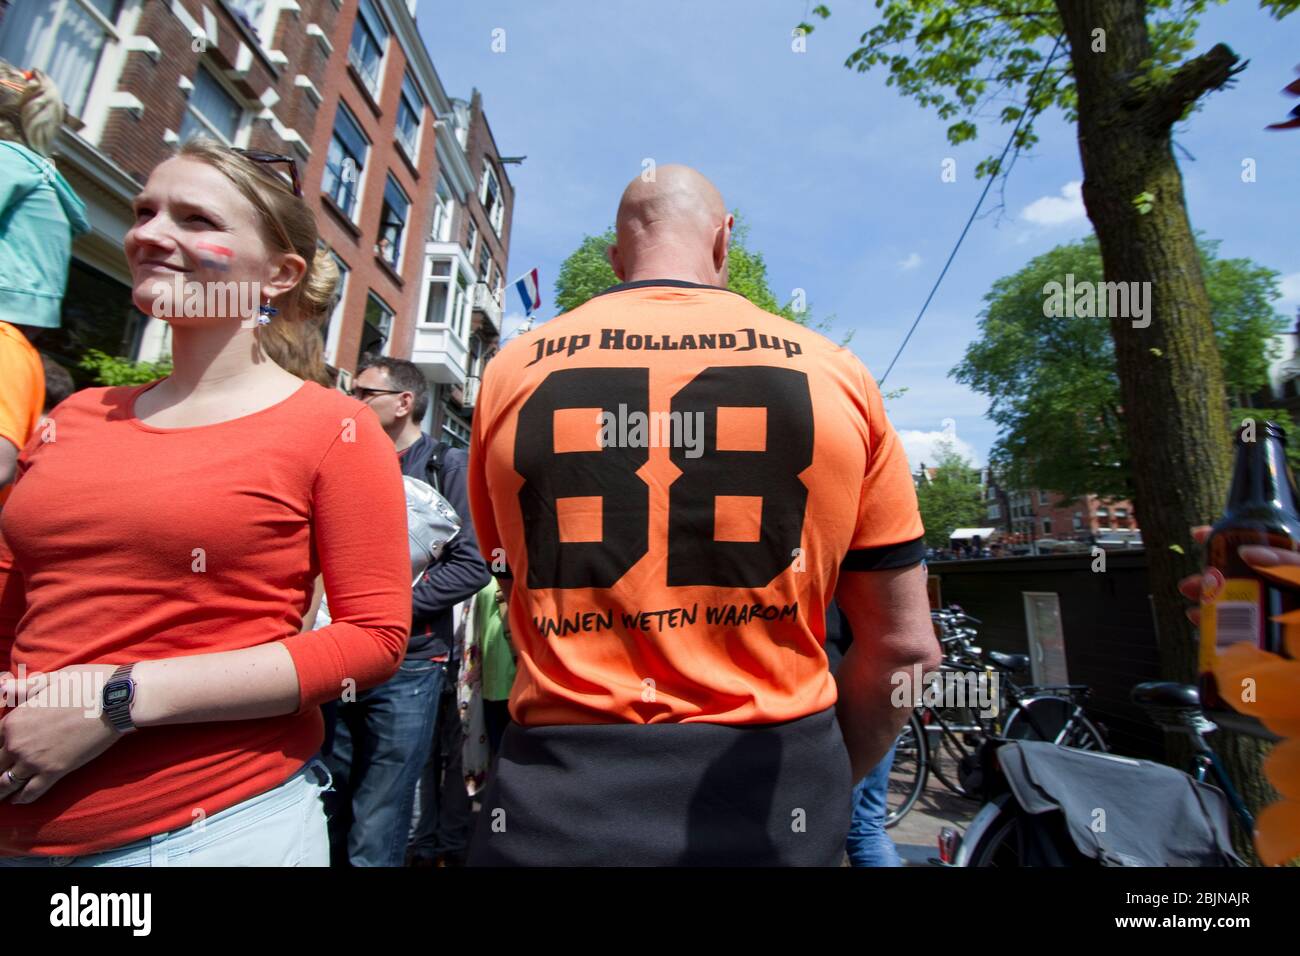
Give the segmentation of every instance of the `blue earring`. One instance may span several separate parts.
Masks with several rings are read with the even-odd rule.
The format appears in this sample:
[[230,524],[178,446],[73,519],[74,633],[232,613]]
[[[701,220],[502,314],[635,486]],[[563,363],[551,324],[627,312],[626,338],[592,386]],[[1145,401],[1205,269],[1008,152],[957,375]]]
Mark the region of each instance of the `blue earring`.
[[259,326],[270,325],[271,317],[278,314],[279,310],[267,303],[259,305],[259,314],[257,321]]

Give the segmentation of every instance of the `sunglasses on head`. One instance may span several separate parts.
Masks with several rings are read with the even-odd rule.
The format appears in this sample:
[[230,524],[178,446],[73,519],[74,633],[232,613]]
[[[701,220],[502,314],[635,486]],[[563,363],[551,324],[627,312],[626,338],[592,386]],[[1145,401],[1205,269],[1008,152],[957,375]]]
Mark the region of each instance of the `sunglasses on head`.
[[27,88],[28,84],[34,77],[34,71],[21,71],[21,74],[24,78],[24,82],[19,82],[12,80],[4,79],[0,79],[0,85],[4,86],[19,92],[24,92]]
[[293,194],[298,198],[302,198],[302,192],[298,169],[296,162],[293,158],[286,155],[273,153],[264,150],[235,148],[235,152],[256,163],[266,165],[281,163],[287,164],[290,173]]

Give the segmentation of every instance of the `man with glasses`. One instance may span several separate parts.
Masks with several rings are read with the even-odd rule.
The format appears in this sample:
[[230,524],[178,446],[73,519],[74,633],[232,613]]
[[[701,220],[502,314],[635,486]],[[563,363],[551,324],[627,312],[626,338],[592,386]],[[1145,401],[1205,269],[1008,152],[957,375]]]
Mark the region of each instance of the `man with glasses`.
[[[326,744],[326,758],[337,786],[329,796],[332,856],[336,865],[401,866],[405,860],[416,782],[428,761],[440,711],[444,719],[455,716],[454,697],[456,670],[453,636],[453,608],[482,589],[491,579],[478,547],[470,520],[466,488],[466,452],[435,441],[419,429],[431,397],[420,369],[406,360],[373,357],[356,377],[352,395],[370,406],[395,445],[403,475],[426,481],[444,496],[460,516],[461,530],[412,590],[412,625],[405,662],[392,680],[337,705],[333,737]],[[465,797],[462,839],[468,841],[469,803]],[[453,705],[449,714],[444,701],[450,691]],[[459,742],[459,720],[450,728]]]

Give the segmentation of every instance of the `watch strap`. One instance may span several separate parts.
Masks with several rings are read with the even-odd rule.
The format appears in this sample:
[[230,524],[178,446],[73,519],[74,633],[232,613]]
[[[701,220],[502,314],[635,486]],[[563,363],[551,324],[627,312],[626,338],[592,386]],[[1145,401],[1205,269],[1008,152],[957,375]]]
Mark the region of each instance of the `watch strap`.
[[130,709],[134,699],[135,687],[131,675],[134,663],[121,665],[115,670],[105,686],[105,697],[107,697],[108,691],[115,684],[125,682],[129,685],[129,692],[125,699],[113,704],[104,703],[103,710],[111,725],[120,733],[129,733],[137,729],[132,719]]

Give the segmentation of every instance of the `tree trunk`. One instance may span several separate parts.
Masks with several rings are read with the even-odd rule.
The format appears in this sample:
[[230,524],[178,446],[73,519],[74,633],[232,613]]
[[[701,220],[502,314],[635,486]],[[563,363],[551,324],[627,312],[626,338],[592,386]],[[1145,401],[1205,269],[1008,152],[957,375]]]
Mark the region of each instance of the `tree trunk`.
[[[1135,487],[1135,500],[1148,558],[1162,673],[1166,679],[1193,683],[1197,669],[1197,633],[1183,613],[1187,605],[1177,592],[1177,580],[1200,570],[1199,549],[1192,541],[1190,527],[1212,522],[1225,503],[1231,454],[1230,424],[1224,384],[1199,257],[1186,210],[1180,172],[1172,153],[1171,127],[1199,97],[1223,85],[1235,71],[1238,57],[1222,44],[1180,66],[1164,83],[1150,84],[1143,62],[1151,56],[1144,0],[1056,0],[1069,42],[1078,98],[1078,138],[1084,175],[1082,196],[1099,240],[1106,281],[1149,283],[1149,326],[1134,327],[1135,317],[1110,316]],[[1235,783],[1257,803],[1268,790],[1259,767],[1260,747],[1225,739],[1221,748]],[[1149,193],[1151,208],[1144,215],[1134,199]],[[1104,52],[1093,49],[1104,38]]]

